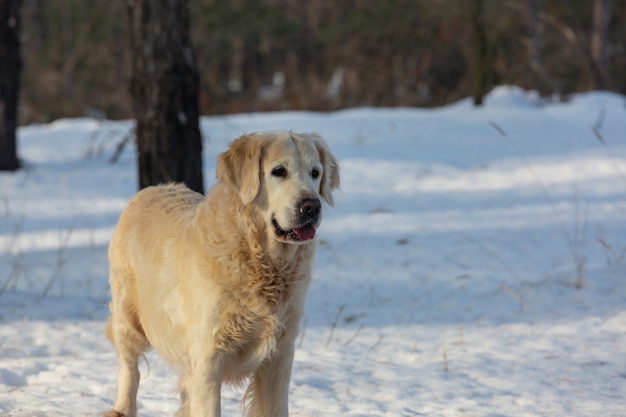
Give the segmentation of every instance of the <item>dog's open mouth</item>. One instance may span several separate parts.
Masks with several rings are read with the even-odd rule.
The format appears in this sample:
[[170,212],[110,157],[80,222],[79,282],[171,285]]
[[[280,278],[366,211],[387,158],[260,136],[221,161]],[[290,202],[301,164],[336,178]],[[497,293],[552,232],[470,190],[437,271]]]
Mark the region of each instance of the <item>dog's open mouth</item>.
[[276,235],[280,240],[287,241],[307,241],[312,239],[315,237],[316,231],[315,227],[310,223],[304,225],[294,229],[290,230],[286,230],[282,229],[275,218],[272,218],[272,223],[274,227]]

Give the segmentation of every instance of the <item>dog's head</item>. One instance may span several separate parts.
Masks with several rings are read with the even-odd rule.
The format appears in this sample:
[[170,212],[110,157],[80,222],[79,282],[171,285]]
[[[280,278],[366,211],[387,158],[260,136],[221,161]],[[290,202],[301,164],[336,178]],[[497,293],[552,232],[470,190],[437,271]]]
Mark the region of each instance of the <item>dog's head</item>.
[[268,229],[276,240],[287,243],[305,242],[314,239],[317,227],[321,224],[322,199],[333,206],[332,191],[339,187],[340,180],[337,160],[333,156],[322,138],[314,134],[299,134],[281,131],[269,133],[257,133],[243,136],[233,141],[226,152],[220,155],[217,166],[217,178],[232,188],[240,197],[243,205],[254,204],[261,210]]

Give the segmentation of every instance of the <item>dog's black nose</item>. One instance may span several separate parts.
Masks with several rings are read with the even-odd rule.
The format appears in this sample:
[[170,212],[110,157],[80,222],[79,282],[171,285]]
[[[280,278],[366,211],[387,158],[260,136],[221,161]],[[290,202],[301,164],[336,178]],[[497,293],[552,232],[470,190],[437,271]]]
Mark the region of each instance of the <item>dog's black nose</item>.
[[321,209],[321,201],[316,198],[309,198],[301,201],[299,207],[300,214],[311,217],[316,216],[320,213]]

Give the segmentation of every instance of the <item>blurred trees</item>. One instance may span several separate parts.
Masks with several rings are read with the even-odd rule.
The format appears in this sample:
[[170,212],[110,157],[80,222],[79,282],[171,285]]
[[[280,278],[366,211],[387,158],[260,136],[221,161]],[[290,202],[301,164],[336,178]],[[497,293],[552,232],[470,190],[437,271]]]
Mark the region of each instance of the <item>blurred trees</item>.
[[[394,106],[436,106],[472,95],[478,53],[473,42],[472,5],[477,0],[333,0],[192,0],[190,4],[192,36],[200,74],[200,112],[205,114],[288,109],[328,110],[357,105]],[[485,90],[499,84],[516,84],[550,96],[603,87],[626,94],[626,24],[626,8],[623,0],[480,0],[485,43]],[[131,117],[132,104],[127,93],[132,59],[126,46],[128,37],[122,2],[106,0],[23,0],[23,48],[24,62],[21,122],[44,121],[64,116],[97,115],[110,118]]]

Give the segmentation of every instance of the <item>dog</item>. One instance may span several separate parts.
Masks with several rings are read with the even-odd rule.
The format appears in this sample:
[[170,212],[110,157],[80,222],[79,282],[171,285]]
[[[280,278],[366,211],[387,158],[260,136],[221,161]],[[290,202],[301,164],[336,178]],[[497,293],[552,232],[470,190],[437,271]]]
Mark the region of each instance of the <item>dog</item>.
[[316,231],[322,219],[322,200],[333,206],[332,192],[340,186],[339,164],[319,135],[279,131],[245,135],[231,142],[227,150],[218,157],[215,184],[205,197],[177,183],[148,187],[137,194],[122,213],[109,246],[111,300],[106,335],[116,349],[119,367],[115,403],[107,417],[134,417],[137,412],[136,398],[139,384],[138,358],[152,346],[179,371],[180,408],[176,417],[220,417],[221,389],[222,383],[249,384],[243,398],[244,413],[252,417],[288,417],[288,392],[296,337],[310,280],[316,244]]

